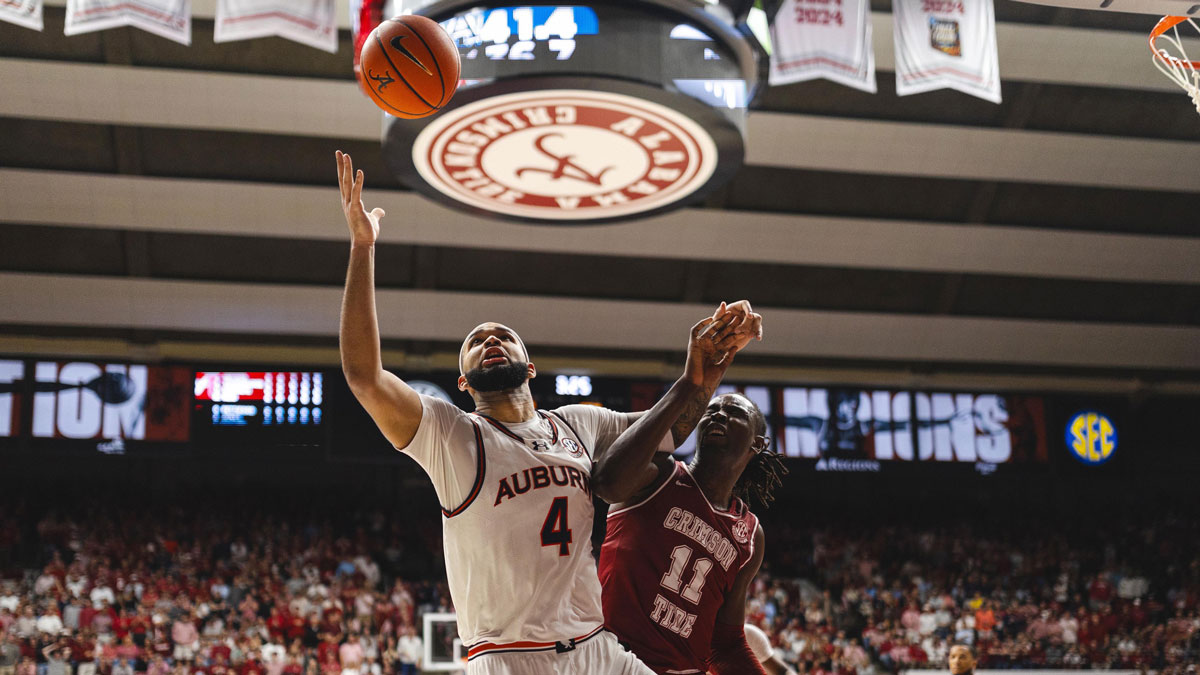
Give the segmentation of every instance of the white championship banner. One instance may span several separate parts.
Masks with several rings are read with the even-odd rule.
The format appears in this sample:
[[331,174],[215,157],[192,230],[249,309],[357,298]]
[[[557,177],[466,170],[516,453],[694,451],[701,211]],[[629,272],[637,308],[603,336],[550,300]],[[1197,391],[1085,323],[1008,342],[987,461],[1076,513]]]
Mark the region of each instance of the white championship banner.
[[877,92],[869,0],[784,0],[771,24],[773,50],[770,61],[769,85],[779,85],[822,78],[871,93]]
[[337,53],[338,42],[335,0],[218,0],[216,8],[214,42],[224,42],[274,36],[291,40],[332,53]]
[[951,88],[996,103],[1002,102],[998,63],[993,0],[893,0],[896,81],[897,95],[903,96],[944,88]]
[[73,35],[119,27],[131,26],[189,46],[191,35],[191,0],[67,0],[66,18],[64,34]]
[[0,20],[36,30],[43,31],[43,0],[0,0]]

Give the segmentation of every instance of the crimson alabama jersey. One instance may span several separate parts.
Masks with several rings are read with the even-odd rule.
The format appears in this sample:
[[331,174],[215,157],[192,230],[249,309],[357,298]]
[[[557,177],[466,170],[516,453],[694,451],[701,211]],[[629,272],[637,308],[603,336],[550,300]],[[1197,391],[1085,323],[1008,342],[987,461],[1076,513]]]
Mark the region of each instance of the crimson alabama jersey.
[[708,501],[685,465],[678,461],[670,478],[643,502],[609,512],[606,537],[601,550],[599,565],[605,625],[645,663],[659,673],[704,673],[709,655],[716,617],[739,572],[752,557],[758,521],[742,501],[734,497],[729,511],[716,510]]

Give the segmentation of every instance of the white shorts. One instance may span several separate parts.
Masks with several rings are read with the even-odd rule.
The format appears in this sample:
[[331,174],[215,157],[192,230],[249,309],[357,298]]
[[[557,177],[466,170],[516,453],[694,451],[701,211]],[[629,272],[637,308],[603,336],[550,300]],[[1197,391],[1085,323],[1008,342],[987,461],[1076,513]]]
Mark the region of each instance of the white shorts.
[[495,653],[481,655],[469,661],[466,671],[467,675],[655,675],[653,671],[620,645],[612,633],[605,631],[576,646],[574,650],[562,654],[552,651]]

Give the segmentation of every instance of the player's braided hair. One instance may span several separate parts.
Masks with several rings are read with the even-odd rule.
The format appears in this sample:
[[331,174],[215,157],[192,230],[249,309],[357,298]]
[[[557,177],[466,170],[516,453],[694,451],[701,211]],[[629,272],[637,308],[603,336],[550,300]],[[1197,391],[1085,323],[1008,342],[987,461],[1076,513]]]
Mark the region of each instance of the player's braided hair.
[[773,490],[782,484],[782,476],[788,473],[788,468],[781,462],[781,455],[768,449],[764,449],[756,455],[747,465],[733,490],[734,495],[747,502],[751,496],[764,507],[769,507],[774,500]]
[[[769,507],[774,500],[773,491],[782,484],[782,476],[790,472],[781,460],[781,456],[767,447],[755,455],[747,465],[733,489],[733,494],[744,501],[750,502],[750,496],[763,507]],[[754,411],[755,435],[765,435],[767,430],[765,416],[753,401],[745,397]]]

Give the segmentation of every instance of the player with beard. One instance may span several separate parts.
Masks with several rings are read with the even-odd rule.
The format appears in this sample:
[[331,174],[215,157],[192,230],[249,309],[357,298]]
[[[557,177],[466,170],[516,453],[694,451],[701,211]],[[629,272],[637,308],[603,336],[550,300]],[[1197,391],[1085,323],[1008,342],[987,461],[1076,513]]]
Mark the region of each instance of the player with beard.
[[619,501],[610,511],[599,563],[606,626],[659,675],[693,674],[742,675],[765,672],[744,634],[746,595],[764,557],[765,534],[744,500],[752,495],[766,506],[786,469],[769,447],[765,417],[753,402],[739,393],[713,397],[699,421],[697,450],[689,467],[660,451],[658,440],[694,403],[684,392],[673,389],[614,443],[605,459],[596,463],[594,481],[608,480],[609,466],[630,467],[609,494]]
[[[638,416],[585,405],[572,405],[548,411],[537,411],[527,383],[537,372],[519,335],[509,327],[493,322],[480,324],[467,335],[459,353],[459,388],[473,397],[477,409],[471,415],[442,400],[421,395],[382,367],[374,294],[373,255],[383,210],[367,211],[360,200],[364,174],[354,171],[349,156],[336,153],[343,208],[353,243],[341,317],[340,341],[343,369],[352,391],[392,444],[416,460],[430,477],[442,507],[446,570],[461,639],[467,649],[469,675],[650,674],[649,670],[604,630],[600,591],[590,538],[594,516],[592,491],[607,498],[608,485],[591,481],[593,461],[604,461],[611,444]],[[672,390],[698,403],[659,435],[668,450],[687,437],[730,360],[721,355],[741,348],[760,331],[761,319],[745,302],[722,307],[692,328],[684,375]]]

